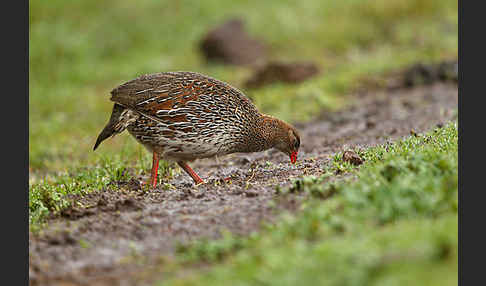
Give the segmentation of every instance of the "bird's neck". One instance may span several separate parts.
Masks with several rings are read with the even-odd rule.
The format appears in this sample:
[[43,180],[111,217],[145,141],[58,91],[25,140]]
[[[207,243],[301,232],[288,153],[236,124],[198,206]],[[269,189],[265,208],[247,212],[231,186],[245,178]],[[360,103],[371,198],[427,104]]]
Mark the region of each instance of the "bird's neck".
[[280,120],[274,117],[267,115],[262,114],[260,118],[258,118],[257,122],[252,129],[250,133],[250,137],[248,141],[247,148],[246,152],[258,152],[267,150],[274,147],[277,143],[278,138],[281,134],[281,124]]

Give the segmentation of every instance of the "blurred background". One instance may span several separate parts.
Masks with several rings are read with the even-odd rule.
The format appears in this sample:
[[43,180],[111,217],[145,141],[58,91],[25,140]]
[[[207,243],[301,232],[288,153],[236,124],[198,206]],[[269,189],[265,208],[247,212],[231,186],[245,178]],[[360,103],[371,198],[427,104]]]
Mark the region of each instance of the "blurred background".
[[[352,0],[330,1],[315,0],[299,1],[273,0],[196,1],[114,0],[99,1],[93,0],[31,0],[29,10],[29,164],[31,185],[76,167],[93,166],[110,158],[117,158],[127,164],[150,164],[150,155],[126,133],[109,140],[95,153],[92,148],[98,134],[108,120],[113,103],[109,99],[111,90],[120,84],[146,73],[183,70],[196,71],[227,82],[245,92],[262,111],[292,122],[310,120],[321,112],[338,110],[347,104],[346,94],[366,85],[370,78],[379,79],[382,74],[416,63],[427,63],[457,58],[458,46],[457,0]],[[263,84],[251,84],[252,80],[268,63],[284,63],[304,62],[312,67],[307,69],[308,79],[296,81],[271,80]],[[258,55],[248,57],[246,62],[219,60],[203,49],[216,47],[202,43],[210,38],[235,44],[226,48],[238,56],[241,51],[254,51]],[[243,40],[230,38],[241,31]],[[238,19],[231,29],[228,21]],[[375,80],[373,85],[379,85],[381,81]]]

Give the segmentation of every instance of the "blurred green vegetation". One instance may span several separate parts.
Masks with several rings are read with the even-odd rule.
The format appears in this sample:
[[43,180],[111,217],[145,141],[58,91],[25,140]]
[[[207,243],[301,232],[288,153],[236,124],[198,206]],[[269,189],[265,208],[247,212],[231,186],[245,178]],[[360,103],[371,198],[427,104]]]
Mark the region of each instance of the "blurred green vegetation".
[[344,94],[356,87],[362,77],[375,75],[416,62],[425,62],[457,57],[457,0],[394,0],[290,1],[280,0],[258,1],[192,1],[116,0],[98,1],[92,0],[52,1],[31,0],[29,10],[29,149],[30,185],[42,183],[46,177],[55,177],[81,166],[93,166],[101,163],[104,156],[113,157],[123,151],[127,162],[138,161],[140,152],[150,155],[126,133],[107,141],[94,153],[92,147],[98,134],[108,120],[112,105],[109,99],[109,92],[118,85],[145,73],[179,70],[189,70],[204,73],[239,87],[252,73],[248,68],[206,63],[198,49],[199,40],[211,28],[234,16],[244,18],[249,33],[269,44],[271,59],[287,61],[298,60],[313,60],[324,70],[320,75],[301,84],[295,85],[277,83],[260,89],[244,90],[262,111],[290,121],[300,121],[309,119],[323,109],[333,110],[342,107],[346,101]]
[[[203,261],[215,264],[212,268],[192,272],[184,277],[174,274],[159,285],[226,285],[228,280],[235,285],[457,285],[458,220],[458,192],[457,123],[450,124],[419,137],[412,136],[404,140],[363,150],[361,155],[367,160],[355,171],[356,179],[350,179],[329,184],[322,179],[333,174],[325,174],[322,178],[306,177],[294,181],[293,186],[278,192],[282,196],[290,192],[305,192],[310,194],[297,213],[284,215],[274,225],[267,225],[265,229],[248,237],[238,237],[227,233],[222,240],[214,241],[199,241],[178,248],[178,258],[185,263]],[[336,163],[342,159],[335,158]]]

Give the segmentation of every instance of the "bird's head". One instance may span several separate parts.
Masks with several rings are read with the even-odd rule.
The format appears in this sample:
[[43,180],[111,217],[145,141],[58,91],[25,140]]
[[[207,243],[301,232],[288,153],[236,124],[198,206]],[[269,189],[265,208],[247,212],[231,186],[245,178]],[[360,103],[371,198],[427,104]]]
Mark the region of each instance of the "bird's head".
[[297,161],[297,157],[300,145],[300,138],[299,134],[295,128],[291,125],[281,120],[276,118],[272,118],[276,124],[272,124],[276,130],[275,131],[275,136],[273,142],[273,147],[289,156],[291,162],[293,165]]

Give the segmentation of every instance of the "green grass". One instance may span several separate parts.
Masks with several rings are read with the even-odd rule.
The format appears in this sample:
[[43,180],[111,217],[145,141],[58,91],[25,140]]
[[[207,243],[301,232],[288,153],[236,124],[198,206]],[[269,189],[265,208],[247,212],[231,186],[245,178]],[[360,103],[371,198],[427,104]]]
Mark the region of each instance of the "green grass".
[[[56,214],[75,203],[79,207],[84,207],[78,202],[74,202],[68,198],[68,195],[84,195],[92,191],[107,189],[114,192],[118,191],[118,182],[126,182],[134,175],[140,175],[144,170],[148,169],[149,162],[142,157],[134,164],[126,160],[125,153],[123,152],[112,157],[103,156],[100,160],[100,163],[93,167],[79,167],[69,171],[60,172],[52,176],[51,175],[45,176],[41,182],[32,184],[29,190],[29,223],[33,231],[40,229],[49,214]],[[160,176],[158,178],[159,182],[165,177],[171,175],[169,164],[165,162],[160,162],[159,171]]]
[[268,42],[270,58],[287,61],[298,60],[313,60],[323,69],[320,75],[299,85],[275,84],[260,89],[244,90],[262,111],[290,121],[309,119],[323,109],[333,110],[342,107],[347,99],[341,96],[359,85],[359,78],[374,76],[415,62],[427,62],[457,56],[457,0],[409,0],[283,1],[279,0],[259,1],[163,1],[143,0],[136,3],[128,0],[96,1],[92,0],[54,1],[31,0],[29,10],[29,162],[31,184],[42,184],[44,176],[82,167],[94,167],[101,164],[102,154],[113,157],[125,149],[128,162],[138,160],[142,148],[126,133],[105,142],[95,153],[91,150],[97,136],[108,119],[112,104],[109,100],[109,92],[118,85],[144,73],[174,70],[189,70],[201,72],[228,82],[238,87],[250,76],[251,70],[247,68],[205,63],[198,49],[198,42],[207,30],[232,16],[239,16],[246,20],[248,32]]
[[[158,284],[163,285],[225,285],[229,280],[234,285],[341,285],[455,285],[457,281],[457,244],[458,170],[457,123],[453,123],[418,137],[412,136],[404,140],[363,150],[361,155],[367,160],[358,168],[349,168],[354,174],[353,178],[328,184],[324,178],[306,177],[295,181],[287,190],[279,190],[282,197],[291,192],[305,192],[311,194],[296,215],[286,214],[274,225],[267,225],[262,232],[245,238],[226,234],[223,239],[216,241],[199,241],[191,245],[179,247],[178,258],[184,263],[205,261],[215,265],[208,270],[196,271],[185,277],[173,277]],[[336,156],[335,161],[342,160]]]
[[52,179],[48,177],[44,178],[43,182],[38,184],[33,185],[29,192],[29,222],[34,225],[40,222],[50,213],[56,213],[70,205],[70,201],[68,201],[66,197],[68,194],[77,195],[85,194],[93,190],[99,190],[106,187],[118,181],[127,179],[127,168],[125,163],[120,160],[115,160],[111,161],[105,161],[105,163],[92,169],[87,170],[82,168],[76,169],[70,173],[65,173],[59,174]]

